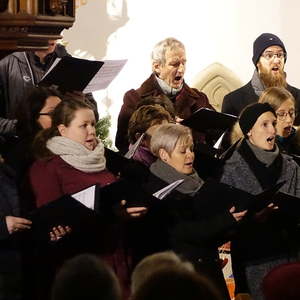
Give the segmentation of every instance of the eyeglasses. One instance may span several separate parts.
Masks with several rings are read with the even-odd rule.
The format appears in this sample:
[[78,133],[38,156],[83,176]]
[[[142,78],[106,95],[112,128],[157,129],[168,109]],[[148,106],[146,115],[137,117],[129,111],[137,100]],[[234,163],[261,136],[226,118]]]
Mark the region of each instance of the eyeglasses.
[[277,113],[276,114],[278,119],[281,120],[285,120],[288,115],[291,116],[289,117],[293,119],[297,116],[297,112],[293,110],[291,110],[287,112],[285,111],[281,111]]
[[275,56],[279,59],[285,59],[286,57],[286,53],[282,52],[275,53],[270,51],[266,51],[268,52],[264,52],[261,56],[265,58],[266,60],[270,60],[274,58]]
[[44,112],[46,113],[39,113],[40,116],[46,115],[51,116],[52,114],[52,112],[47,112],[49,113]]

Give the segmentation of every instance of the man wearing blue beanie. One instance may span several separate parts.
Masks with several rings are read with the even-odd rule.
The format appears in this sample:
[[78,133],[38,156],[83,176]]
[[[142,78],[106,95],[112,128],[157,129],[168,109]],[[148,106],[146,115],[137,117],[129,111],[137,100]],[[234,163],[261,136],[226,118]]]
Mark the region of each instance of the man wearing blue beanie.
[[[284,72],[284,68],[287,57],[287,52],[285,46],[279,37],[270,33],[264,33],[257,37],[253,44],[253,55],[252,60],[255,67],[254,73],[251,80],[247,84],[236,90],[226,95],[224,98],[222,106],[222,112],[232,114],[238,116],[244,107],[252,103],[257,102],[260,95],[266,88],[273,87],[283,87],[290,91],[296,100],[298,110],[300,106],[300,90],[286,83],[286,73]],[[300,119],[299,116],[296,120],[296,124],[300,125]]]

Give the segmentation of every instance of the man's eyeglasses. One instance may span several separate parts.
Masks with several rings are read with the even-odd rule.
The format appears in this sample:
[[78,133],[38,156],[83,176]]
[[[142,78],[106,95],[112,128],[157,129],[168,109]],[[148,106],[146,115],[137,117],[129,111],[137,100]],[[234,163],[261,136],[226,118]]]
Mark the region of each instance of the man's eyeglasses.
[[277,57],[279,59],[285,59],[286,57],[286,53],[282,52],[275,53],[270,51],[266,51],[268,52],[264,52],[261,56],[265,58],[266,60],[270,60],[274,58],[275,57]]
[[285,111],[281,111],[276,113],[278,119],[281,120],[285,120],[288,115],[291,116],[289,117],[293,119],[297,116],[297,112],[293,110],[291,110],[287,112]]

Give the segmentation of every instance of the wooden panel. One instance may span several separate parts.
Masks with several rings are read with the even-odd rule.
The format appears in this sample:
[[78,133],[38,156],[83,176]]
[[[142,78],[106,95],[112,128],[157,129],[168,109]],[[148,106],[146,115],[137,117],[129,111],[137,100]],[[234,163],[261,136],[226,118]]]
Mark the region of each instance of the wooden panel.
[[47,49],[47,44],[49,39],[57,39],[62,38],[60,34],[63,29],[71,27],[75,20],[75,0],[1,0],[0,9],[0,49],[3,53],[6,51],[29,50],[38,49]]

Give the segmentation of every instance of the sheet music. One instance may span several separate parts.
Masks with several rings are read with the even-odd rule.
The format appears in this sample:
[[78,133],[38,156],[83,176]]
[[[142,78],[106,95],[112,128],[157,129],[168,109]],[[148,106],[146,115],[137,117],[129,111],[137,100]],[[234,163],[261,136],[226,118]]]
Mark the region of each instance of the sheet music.
[[218,149],[222,148],[221,147],[221,144],[226,132],[226,130],[220,137],[214,145],[213,148]]
[[129,159],[133,157],[138,147],[141,143],[144,137],[145,133],[143,133],[135,143],[135,144],[132,145],[129,150],[124,156],[124,157]]
[[124,66],[127,61],[128,60],[106,60],[103,65],[83,91],[83,93],[87,93],[107,88],[108,86],[112,81],[118,74]]
[[59,62],[61,59],[62,58],[56,58],[55,60],[48,70],[41,79],[40,81],[42,81],[52,70]]
[[96,186],[94,185],[77,193],[71,195],[72,197],[84,205],[88,208],[94,210],[95,198]]
[[163,199],[173,190],[184,181],[184,179],[180,179],[170,184],[153,194],[153,196],[161,200]]

